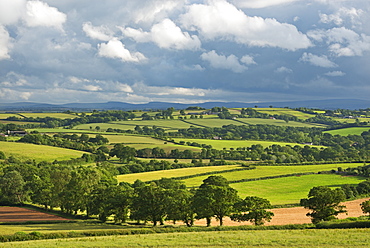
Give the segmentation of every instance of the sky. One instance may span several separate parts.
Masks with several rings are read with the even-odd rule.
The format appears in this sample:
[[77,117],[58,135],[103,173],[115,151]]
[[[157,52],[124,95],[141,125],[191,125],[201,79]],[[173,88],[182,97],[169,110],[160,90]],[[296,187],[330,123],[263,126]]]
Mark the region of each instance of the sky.
[[332,99],[368,99],[370,92],[370,0],[139,0],[0,0],[0,102],[78,103],[118,101],[132,103],[163,102],[189,103],[214,102],[244,102],[248,103]]

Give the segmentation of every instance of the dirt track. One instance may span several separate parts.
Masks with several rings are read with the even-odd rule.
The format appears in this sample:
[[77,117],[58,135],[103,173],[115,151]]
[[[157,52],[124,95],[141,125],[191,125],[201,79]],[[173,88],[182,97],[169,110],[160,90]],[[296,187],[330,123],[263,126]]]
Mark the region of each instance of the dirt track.
[[50,214],[40,212],[33,210],[17,207],[0,207],[0,222],[16,222],[37,221],[56,221],[54,220],[62,221],[66,221],[69,220],[58,216],[57,216]]
[[[270,210],[274,213],[274,216],[270,222],[265,223],[265,225],[279,225],[294,224],[298,224],[311,223],[311,219],[305,215],[308,213],[308,209],[304,209],[303,207],[296,207],[292,208],[282,208]],[[346,210],[348,211],[348,215],[344,214],[341,214],[337,217],[340,219],[351,217],[358,217],[364,215],[360,207],[360,203],[370,199],[369,197],[365,199],[360,199],[352,201],[346,202],[343,204],[346,205]],[[227,226],[246,225],[250,225],[250,222],[240,222],[242,223],[232,221],[228,218],[224,218],[224,225]],[[206,225],[205,220],[200,220],[195,222],[196,225]],[[218,224],[218,220],[212,220],[212,225]]]

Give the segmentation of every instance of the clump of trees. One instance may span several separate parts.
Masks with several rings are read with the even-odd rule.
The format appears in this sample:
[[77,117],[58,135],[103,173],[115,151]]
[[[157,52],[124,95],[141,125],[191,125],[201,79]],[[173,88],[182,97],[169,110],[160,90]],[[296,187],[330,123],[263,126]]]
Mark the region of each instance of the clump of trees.
[[307,216],[311,217],[313,223],[316,224],[322,221],[329,221],[335,219],[338,214],[342,213],[346,213],[345,206],[339,204],[346,199],[345,194],[342,189],[339,188],[335,189],[331,189],[326,186],[319,186],[313,188],[309,191],[308,198],[301,199],[300,203],[303,207],[311,210],[311,212],[307,213]]

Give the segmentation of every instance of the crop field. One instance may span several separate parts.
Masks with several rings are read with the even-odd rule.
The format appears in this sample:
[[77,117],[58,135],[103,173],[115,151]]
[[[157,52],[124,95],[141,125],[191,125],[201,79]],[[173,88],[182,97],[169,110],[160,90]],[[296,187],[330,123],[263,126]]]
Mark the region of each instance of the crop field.
[[340,117],[336,118],[332,118],[335,120],[343,123],[355,123],[356,121],[356,119],[357,119],[361,122],[369,122],[370,120],[370,118],[361,118],[363,117],[358,118],[339,118]]
[[238,123],[233,120],[227,119],[218,119],[220,118],[213,119],[208,118],[204,119],[188,119],[185,121],[192,124],[189,125],[192,125],[200,127],[209,127],[214,128],[221,127],[225,125],[231,125],[229,124],[238,125],[244,125],[239,123]]
[[128,120],[127,122],[122,122],[122,124],[110,123],[93,123],[77,125],[78,126],[73,127],[73,130],[89,130],[94,131],[97,126],[99,126],[101,131],[105,132],[108,128],[126,130],[132,130],[134,129],[136,125],[132,125]]
[[123,144],[128,146],[133,147],[136,149],[150,148],[159,147],[163,149],[168,152],[168,151],[176,149],[183,150],[187,150],[198,151],[198,153],[201,149],[197,147],[193,147],[185,146],[174,144],[170,142],[167,142],[146,136],[123,135],[120,134],[116,135],[104,135],[102,136],[108,139],[110,143],[123,143]]
[[[293,146],[297,145],[301,146],[305,146],[304,144],[294,143],[279,142],[269,141],[247,140],[222,140],[200,139],[194,139],[178,138],[174,138],[175,142],[181,142],[179,141],[190,142],[195,142],[201,144],[213,145],[212,146],[212,148],[216,149],[221,150],[224,148],[235,148],[233,149],[239,148],[250,147],[250,146],[259,144],[263,146],[264,147],[268,147],[275,144],[277,145],[284,146],[289,145],[293,147]],[[324,147],[322,146],[312,146],[319,148]]]
[[112,122],[110,123],[119,124],[126,124],[133,125],[134,127],[137,125],[142,127],[143,126],[153,127],[154,126],[161,128],[173,130],[189,128],[190,126],[190,124],[188,124],[180,120],[172,119],[174,120],[148,120],[126,121],[116,122]]
[[[18,207],[14,207],[0,206],[0,222],[16,222],[37,221],[68,221],[68,219],[64,218],[58,216],[29,209],[25,208]],[[7,233],[7,232],[3,230],[1,231],[0,232],[2,234]],[[9,233],[12,234],[14,233]]]
[[294,116],[300,119],[304,119],[303,120],[316,116],[312,114],[305,113],[298,111],[290,109],[282,108],[255,108],[256,111],[267,114],[272,115],[285,115]]
[[72,134],[74,133],[79,134],[83,133],[92,134],[102,134],[102,132],[98,132],[94,130],[96,129],[90,130],[79,130],[73,129],[55,128],[36,128],[34,129],[27,129],[28,132],[36,131],[40,133],[46,133],[50,134],[55,133],[67,133]]
[[20,114],[14,113],[0,113],[0,119],[3,120],[7,119],[8,117],[12,117],[14,116],[20,118],[24,118],[19,115]]
[[138,179],[144,181],[148,181],[161,179],[163,177],[167,178],[185,176],[197,174],[202,173],[218,171],[231,170],[229,169],[241,168],[241,166],[239,165],[226,165],[222,166],[217,166],[199,167],[185,168],[170,170],[159,171],[155,171],[139,173],[120,175],[117,176],[118,181],[121,182],[125,182],[132,183],[136,181]]
[[[316,174],[310,175],[288,177],[253,181],[238,183],[232,183],[231,186],[238,190],[241,197],[249,195],[255,195],[269,199],[274,205],[289,204],[297,204],[301,198],[305,197],[310,189],[315,186],[339,186],[345,184],[357,184],[365,179],[361,177],[347,177],[331,174]],[[216,174],[223,176],[230,181],[246,179],[255,179],[263,177],[270,177],[290,174],[325,171],[340,168],[356,167],[362,164],[356,163],[352,164],[332,164],[312,165],[290,166],[257,166],[257,169],[220,173]],[[144,181],[156,180],[165,177],[176,177],[193,175],[201,173],[227,170],[239,167],[236,165],[232,166],[227,166],[199,167],[177,169],[173,170],[159,171],[120,175],[117,177],[119,182],[123,181],[132,183],[137,179]],[[182,180],[188,187],[197,187],[210,175],[206,175]]]
[[344,136],[351,135],[361,135],[361,133],[365,131],[369,131],[370,129],[370,127],[352,127],[348,128],[339,129],[327,131],[323,132],[325,133],[330,133],[332,135],[340,135]]
[[77,117],[77,116],[73,114],[59,113],[20,113],[22,116],[29,117],[37,118],[38,117],[42,118],[47,117],[57,118],[62,119],[66,119],[70,118],[72,119]]
[[[301,173],[305,173],[312,172],[316,173],[322,171],[329,171],[333,169],[337,170],[338,166],[344,168],[361,166],[363,164],[357,163],[351,164],[330,164],[310,165],[288,166],[256,166],[256,169],[252,170],[229,172],[220,174],[228,180],[233,181],[245,179],[254,179],[256,178],[267,177],[283,175]],[[204,179],[205,179],[209,176],[199,176],[201,177],[196,177],[184,180],[185,184],[189,187],[195,187],[200,185]]]
[[82,156],[85,152],[68,149],[48,146],[31,144],[12,142],[0,142],[0,151],[3,151],[7,157],[13,155],[19,158],[28,159],[34,159],[38,162],[43,161],[47,161],[51,162],[55,160],[68,160],[72,158],[78,158]]
[[275,119],[271,119],[251,118],[238,118],[237,121],[240,122],[250,125],[256,125],[260,124],[265,125],[287,126],[298,127],[314,127],[323,128],[326,126],[322,124],[308,123],[304,123],[292,121],[286,122],[283,120]]
[[365,180],[365,178],[357,177],[347,177],[338,175],[322,174],[315,174],[313,175],[308,175],[273,179],[247,182],[231,184],[232,187],[236,189],[241,197],[250,196],[257,196],[268,199],[273,205],[294,204],[298,204],[301,198],[307,198],[307,195],[310,189],[316,186],[325,186],[338,187],[345,184],[357,184]]
[[54,248],[75,247],[171,247],[178,248],[183,247],[192,248],[201,247],[218,248],[223,247],[227,248],[240,247],[256,247],[265,248],[269,247],[280,248],[292,247],[309,248],[315,247],[332,248],[340,248],[347,247],[354,248],[367,247],[369,244],[370,229],[323,229],[307,230],[259,230],[237,231],[190,232],[174,233],[144,234],[138,235],[118,236],[93,237],[50,240],[42,240],[4,243],[0,244],[0,247],[25,247],[29,248],[42,247]]

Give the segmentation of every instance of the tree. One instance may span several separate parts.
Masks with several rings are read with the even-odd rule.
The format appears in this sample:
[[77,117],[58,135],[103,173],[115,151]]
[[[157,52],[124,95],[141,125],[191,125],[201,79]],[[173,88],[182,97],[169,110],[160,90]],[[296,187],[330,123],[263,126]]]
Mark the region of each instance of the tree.
[[27,200],[28,195],[24,186],[25,186],[25,182],[21,174],[17,171],[10,171],[5,173],[3,177],[0,178],[1,200],[3,203],[12,204],[22,203],[26,200]]
[[274,215],[271,211],[267,211],[266,209],[271,209],[272,207],[271,203],[266,199],[254,196],[249,196],[244,199],[238,202],[233,206],[239,213],[231,215],[232,220],[241,222],[242,221],[251,221],[255,225],[263,225],[265,221],[270,221]]
[[120,159],[121,162],[126,163],[130,162],[130,161],[134,160],[136,153],[136,152],[135,148],[127,146],[125,146],[122,144],[116,144],[112,150],[110,151],[109,155],[112,157],[116,156],[116,157]]
[[193,207],[198,219],[205,218],[207,219],[207,226],[210,226],[210,221],[212,217],[216,217],[221,227],[223,224],[223,218],[230,215],[234,210],[233,206],[236,202],[240,200],[237,194],[236,190],[229,186],[227,179],[221,176],[211,176],[204,180],[203,179],[203,183],[196,192],[194,196],[193,203]]
[[308,209],[312,210],[312,212],[305,214],[311,217],[314,224],[316,224],[322,221],[327,221],[335,219],[338,214],[347,212],[344,205],[339,204],[346,199],[345,194],[342,189],[338,188],[333,190],[326,186],[319,186],[311,189],[308,195],[307,199],[300,199],[300,205]]
[[[366,201],[361,203],[360,205],[363,212],[363,213],[367,214],[370,214],[370,205],[370,200],[368,200]],[[370,215],[369,215],[369,217],[370,219]]]

